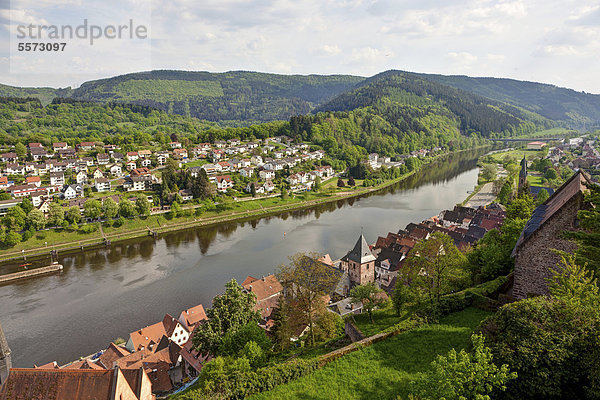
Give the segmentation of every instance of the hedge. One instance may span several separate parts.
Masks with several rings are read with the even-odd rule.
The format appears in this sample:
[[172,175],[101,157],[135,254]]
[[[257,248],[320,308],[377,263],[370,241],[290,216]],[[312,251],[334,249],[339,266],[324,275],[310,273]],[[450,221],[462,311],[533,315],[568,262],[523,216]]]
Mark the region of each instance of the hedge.
[[309,360],[295,360],[288,362],[258,369],[256,371],[240,372],[224,376],[219,381],[215,390],[211,392],[207,392],[202,389],[202,383],[198,386],[191,388],[187,391],[172,397],[172,399],[183,400],[231,399],[242,399],[261,392],[270,390],[279,385],[284,384],[308,374],[319,367],[319,363],[318,359],[311,359]]

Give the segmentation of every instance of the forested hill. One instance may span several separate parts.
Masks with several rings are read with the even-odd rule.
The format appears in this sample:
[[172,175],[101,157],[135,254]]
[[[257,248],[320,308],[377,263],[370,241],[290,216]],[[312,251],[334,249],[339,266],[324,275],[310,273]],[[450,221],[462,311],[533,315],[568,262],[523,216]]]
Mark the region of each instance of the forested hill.
[[503,136],[526,133],[532,125],[526,123],[531,123],[544,127],[552,125],[550,121],[536,114],[468,92],[445,85],[423,79],[414,74],[397,71],[389,71],[370,78],[359,84],[357,88],[343,93],[318,107],[314,112],[337,111],[350,111],[368,106],[382,112],[394,104],[405,109],[416,108],[422,110],[428,110],[447,117],[456,121],[461,133],[468,135],[473,133],[484,137]]
[[0,84],[0,97],[27,98],[31,97],[40,99],[43,105],[49,104],[55,97],[68,97],[71,92],[71,88],[58,89],[47,87],[33,88],[35,87],[23,88]]
[[488,98],[517,106],[536,113],[553,120],[559,121],[567,127],[580,128],[591,128],[595,126],[600,126],[600,95],[581,92],[548,84],[499,78],[436,75],[432,74],[414,74],[425,79],[475,93]]
[[317,105],[352,87],[365,78],[345,75],[284,75],[238,71],[219,73],[160,70],[156,71],[129,74],[85,83],[73,91],[72,97],[76,99],[106,102],[112,101],[150,106],[161,110],[211,121],[227,121],[262,122],[287,119],[292,115],[308,113]]

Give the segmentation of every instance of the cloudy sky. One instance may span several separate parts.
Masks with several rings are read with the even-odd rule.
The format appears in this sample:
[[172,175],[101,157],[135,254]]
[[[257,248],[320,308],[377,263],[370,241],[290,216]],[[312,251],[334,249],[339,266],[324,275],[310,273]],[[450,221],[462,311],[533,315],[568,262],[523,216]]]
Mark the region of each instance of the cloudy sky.
[[[204,70],[208,71],[247,70],[291,74],[351,74],[367,76],[389,69],[397,69],[433,73],[504,77],[550,83],[592,93],[600,93],[600,5],[598,0],[443,0],[185,0],[0,0],[0,82],[20,86],[77,86],[86,80],[151,69]],[[148,37],[143,39],[99,39],[92,45],[84,39],[62,40],[67,43],[65,52],[18,52],[18,43],[27,40],[17,38],[17,25],[81,25],[85,19],[101,27],[132,22],[148,27]]]

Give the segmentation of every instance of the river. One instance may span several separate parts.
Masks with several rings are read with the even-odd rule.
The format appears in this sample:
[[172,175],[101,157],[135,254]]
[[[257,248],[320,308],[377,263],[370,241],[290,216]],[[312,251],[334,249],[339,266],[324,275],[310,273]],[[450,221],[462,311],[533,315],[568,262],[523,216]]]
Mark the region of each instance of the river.
[[[353,247],[362,229],[368,243],[374,243],[378,237],[405,227],[410,222],[418,222],[462,201],[473,188],[477,179],[476,160],[483,152],[468,151],[437,162],[404,181],[380,192],[362,198],[343,200],[314,208],[256,220],[166,234],[157,239],[145,238],[117,244],[113,246],[59,257],[65,268],[60,275],[45,276],[0,287],[0,319],[11,349],[13,367],[30,367],[56,360],[60,365],[104,348],[117,337],[127,338],[129,332],[161,320],[166,312],[177,317],[181,310],[201,303],[209,309],[213,297],[222,291],[225,283],[233,277],[240,283],[248,274],[258,277],[274,272],[293,253],[313,251],[330,254],[334,259],[342,256]],[[15,264],[0,266],[0,273],[15,270]]]

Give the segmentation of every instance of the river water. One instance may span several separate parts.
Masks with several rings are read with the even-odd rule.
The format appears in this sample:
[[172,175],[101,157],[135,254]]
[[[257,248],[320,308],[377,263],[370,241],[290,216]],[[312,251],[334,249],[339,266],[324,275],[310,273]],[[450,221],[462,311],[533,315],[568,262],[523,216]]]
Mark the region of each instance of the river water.
[[[60,275],[47,276],[0,287],[0,319],[11,349],[13,367],[30,367],[56,360],[60,365],[104,348],[117,337],[127,338],[129,332],[161,320],[166,312],[177,318],[181,310],[201,303],[208,309],[213,297],[222,291],[225,283],[233,277],[240,283],[248,274],[258,277],[274,272],[293,253],[314,251],[331,254],[333,259],[339,258],[352,248],[362,230],[369,244],[375,242],[378,237],[405,227],[410,222],[418,222],[462,201],[475,186],[478,172],[476,162],[481,152],[469,151],[439,161],[401,183],[383,191],[363,198],[340,201],[310,209],[262,219],[171,233],[157,239],[145,238],[59,258],[65,269]],[[16,265],[0,266],[0,272],[13,271]]]

